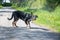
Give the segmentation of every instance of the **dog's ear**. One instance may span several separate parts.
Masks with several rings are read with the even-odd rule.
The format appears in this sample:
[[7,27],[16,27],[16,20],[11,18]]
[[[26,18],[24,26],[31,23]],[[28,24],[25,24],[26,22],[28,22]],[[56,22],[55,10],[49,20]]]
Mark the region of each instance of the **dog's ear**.
[[38,18],[37,14],[36,17],[37,18]]
[[31,12],[31,15],[33,15],[33,12]]

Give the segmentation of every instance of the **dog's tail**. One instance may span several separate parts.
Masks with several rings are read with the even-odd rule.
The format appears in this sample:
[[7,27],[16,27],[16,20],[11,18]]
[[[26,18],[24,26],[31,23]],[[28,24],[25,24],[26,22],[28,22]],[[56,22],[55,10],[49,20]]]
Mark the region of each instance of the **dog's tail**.
[[13,13],[11,17],[12,18],[7,18],[8,20],[12,20],[13,17]]

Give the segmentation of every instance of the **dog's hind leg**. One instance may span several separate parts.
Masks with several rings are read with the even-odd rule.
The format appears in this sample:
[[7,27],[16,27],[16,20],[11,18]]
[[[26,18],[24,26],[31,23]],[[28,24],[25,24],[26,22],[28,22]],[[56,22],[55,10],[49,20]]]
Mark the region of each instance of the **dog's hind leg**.
[[18,20],[19,19],[15,19],[12,23],[13,26],[18,27],[16,24]]
[[16,25],[17,21],[13,21],[12,24],[13,28],[15,25],[15,27],[19,27]]
[[15,21],[15,26],[18,27],[17,24],[16,26],[17,21]]
[[12,24],[13,28],[15,26],[15,22],[13,20]]

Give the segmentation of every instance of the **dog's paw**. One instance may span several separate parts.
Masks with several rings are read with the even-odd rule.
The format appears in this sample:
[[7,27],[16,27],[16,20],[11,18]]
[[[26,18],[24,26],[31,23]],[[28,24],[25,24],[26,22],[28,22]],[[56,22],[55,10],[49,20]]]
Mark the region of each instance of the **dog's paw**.
[[18,27],[17,25],[16,27]]
[[7,19],[9,19],[8,17]]
[[26,27],[29,29],[30,29],[30,27]]
[[31,27],[27,26],[28,29],[31,29]]

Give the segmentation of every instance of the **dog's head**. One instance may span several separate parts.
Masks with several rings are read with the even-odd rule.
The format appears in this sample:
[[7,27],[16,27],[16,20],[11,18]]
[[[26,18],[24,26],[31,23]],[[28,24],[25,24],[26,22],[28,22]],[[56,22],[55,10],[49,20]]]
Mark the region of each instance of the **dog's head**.
[[32,21],[36,20],[38,17],[39,16],[35,15],[31,12],[31,14],[29,15],[31,15],[29,20]]
[[32,15],[32,19],[31,17],[32,21],[37,19],[39,17],[36,15]]
[[37,19],[38,17],[39,16],[35,15],[31,12],[31,14],[27,14],[26,17],[27,21],[33,21]]
[[39,17],[38,16],[33,14],[31,11],[32,19],[33,20],[37,20],[35,19]]

